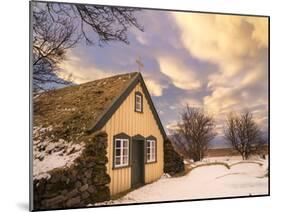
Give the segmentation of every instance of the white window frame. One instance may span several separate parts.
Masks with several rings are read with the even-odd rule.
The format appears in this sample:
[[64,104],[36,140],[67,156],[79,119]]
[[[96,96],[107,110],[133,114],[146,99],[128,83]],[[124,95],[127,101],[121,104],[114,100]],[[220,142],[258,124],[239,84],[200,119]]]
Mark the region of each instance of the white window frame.
[[[129,147],[129,139],[125,138],[116,138],[115,141],[114,152],[115,150],[114,155],[114,167],[119,168],[117,167],[121,167],[128,166],[129,164],[129,154],[130,156],[129,150],[130,152]],[[120,164],[116,164],[116,159],[119,158],[120,158]],[[117,148],[117,141],[120,141],[120,147]],[[117,149],[120,149],[120,155],[115,154],[117,153]],[[127,149],[127,155],[124,155],[124,150]],[[124,162],[124,156],[126,156],[127,160],[127,162]],[[124,143],[127,142],[127,146],[125,148]]]
[[[142,101],[142,95],[141,95],[137,93],[136,92],[135,99],[136,97],[135,104],[135,110],[138,112],[142,112],[142,103],[143,99]],[[138,101],[139,99],[139,103]]]
[[[146,158],[148,163],[155,162],[156,162],[156,140],[149,139],[148,141],[147,139],[146,148]],[[148,154],[148,150],[149,148],[149,152]]]

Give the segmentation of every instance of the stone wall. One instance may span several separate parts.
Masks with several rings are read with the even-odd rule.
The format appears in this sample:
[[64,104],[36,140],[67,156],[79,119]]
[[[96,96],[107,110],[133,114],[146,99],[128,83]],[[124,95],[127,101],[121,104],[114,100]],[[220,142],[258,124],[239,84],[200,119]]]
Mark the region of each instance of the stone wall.
[[34,197],[34,210],[47,209],[52,209],[69,208],[82,207],[99,202],[105,201],[110,199],[110,192],[108,186],[110,182],[110,177],[106,172],[106,166],[108,159],[106,155],[107,141],[107,134],[104,132],[98,132],[84,137],[83,140],[85,147],[83,151],[79,157],[75,159],[74,163],[70,167],[53,169],[49,173],[51,178],[33,179]]
[[173,174],[179,173],[184,171],[184,168],[183,157],[178,154],[175,150],[170,140],[169,139],[165,139],[164,142],[164,171],[165,173],[169,173],[171,175],[175,175]]

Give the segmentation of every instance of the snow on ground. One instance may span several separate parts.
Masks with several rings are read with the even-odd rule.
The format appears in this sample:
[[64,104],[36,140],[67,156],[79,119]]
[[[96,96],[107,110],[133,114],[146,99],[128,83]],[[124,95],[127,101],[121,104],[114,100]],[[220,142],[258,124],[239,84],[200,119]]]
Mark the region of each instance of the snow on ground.
[[[198,199],[222,197],[241,196],[259,195],[268,193],[268,178],[266,177],[268,160],[255,160],[243,161],[238,157],[233,157],[231,158],[209,158],[204,162],[197,163],[187,175],[180,177],[173,177],[165,176],[153,183],[144,186],[131,192],[119,199],[101,204],[122,204],[126,203],[149,202],[160,201],[177,200]],[[214,162],[224,162],[228,164],[229,169],[224,165],[215,165]]]
[[48,172],[56,168],[63,167],[67,167],[71,166],[76,158],[80,156],[84,147],[84,144],[73,144],[72,142],[68,142],[62,139],[55,142],[49,138],[41,139],[41,133],[52,130],[52,127],[45,128],[39,127],[35,127],[34,132],[33,130],[34,135],[33,148],[33,179],[49,178],[50,176]]

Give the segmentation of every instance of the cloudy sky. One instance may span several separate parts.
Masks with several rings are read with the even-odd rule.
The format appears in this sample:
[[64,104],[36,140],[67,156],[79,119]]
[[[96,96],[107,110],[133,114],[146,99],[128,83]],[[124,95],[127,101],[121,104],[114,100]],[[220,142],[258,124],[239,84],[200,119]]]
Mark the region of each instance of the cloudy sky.
[[223,125],[226,115],[231,111],[239,112],[247,109],[253,113],[255,120],[267,132],[268,94],[268,25],[267,18],[259,17],[235,16],[164,11],[142,10],[136,14],[139,23],[144,26],[144,33],[133,28],[128,31],[129,45],[114,42],[102,47],[86,45],[82,42],[68,53],[68,60],[61,65],[65,74],[72,74],[75,83],[82,83],[122,73],[134,72],[138,70],[136,59],[140,57],[144,66],[141,71],[163,124],[167,131],[176,124],[184,104],[188,103],[192,106],[202,107],[215,117],[217,124],[218,138],[216,139],[218,143],[223,143],[222,135]]

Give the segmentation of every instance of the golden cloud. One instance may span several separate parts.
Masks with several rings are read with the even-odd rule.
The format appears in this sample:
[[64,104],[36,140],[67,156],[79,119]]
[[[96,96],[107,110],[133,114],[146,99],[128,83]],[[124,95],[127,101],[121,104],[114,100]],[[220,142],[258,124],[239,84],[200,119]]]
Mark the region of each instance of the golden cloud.
[[151,79],[145,79],[145,83],[151,95],[156,96],[162,96],[163,91],[166,87],[167,89],[167,85],[162,84],[159,82],[155,80]]
[[267,48],[268,42],[268,22],[266,18],[260,17],[255,17],[207,14],[173,12],[172,15],[176,23],[181,30],[181,39],[185,47],[194,57],[211,62],[219,65],[221,71],[226,75],[232,76],[238,73],[243,66],[243,57],[250,57],[255,58],[259,52],[261,48]]
[[191,98],[185,98],[181,100],[180,103],[181,106],[185,107],[186,105],[187,104],[192,107],[201,107],[203,106],[201,101],[197,99]]
[[114,75],[114,72],[107,71],[101,70],[93,66],[89,67],[83,66],[83,62],[81,58],[77,57],[70,52],[68,55],[68,60],[67,60],[60,64],[61,72],[59,72],[59,77],[60,77],[64,79],[70,78],[68,77],[71,76],[72,81],[77,84],[79,84],[107,77]]
[[[267,62],[267,57],[262,54],[268,47],[268,19],[261,17],[205,14],[200,13],[183,13],[177,12],[171,14],[181,31],[181,40],[185,49],[194,57],[200,60],[212,63],[218,65],[218,71],[208,76],[207,88],[212,92],[203,98],[203,107],[215,115],[217,119],[223,120],[226,114],[232,111],[240,111],[246,108],[250,108],[267,100],[267,70],[266,66]],[[265,123],[268,108],[264,108],[263,116],[257,117],[257,121]],[[262,93],[256,94],[256,89],[261,89]]]
[[238,104],[241,103],[237,97],[234,93],[234,89],[230,88],[221,87],[217,87],[213,92],[212,95],[204,97],[204,104],[208,110],[217,115],[217,114],[221,114],[225,111]]
[[197,78],[194,70],[192,70],[188,67],[180,60],[176,58],[167,56],[165,57],[162,56],[157,58],[160,67],[160,71],[164,74],[170,78],[174,86],[175,86],[182,89],[191,90],[199,89],[201,87],[201,83]]

